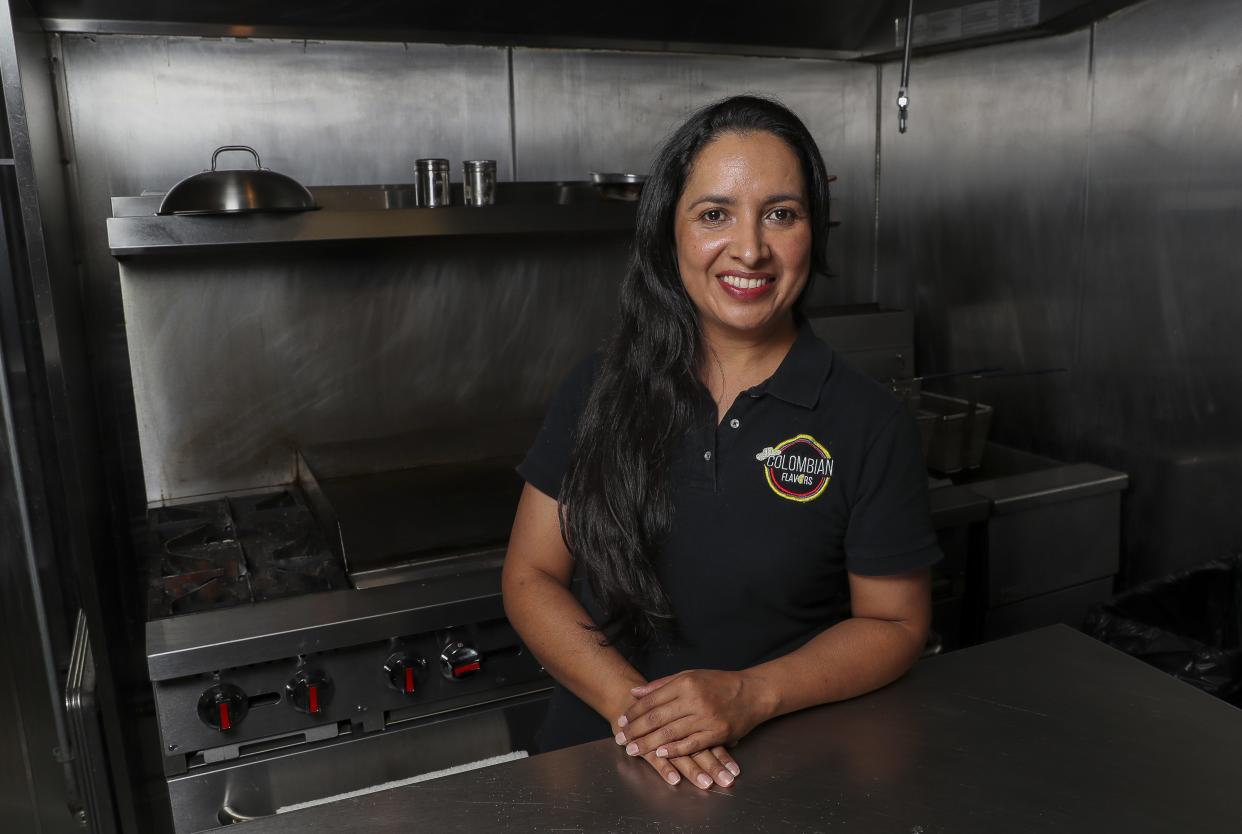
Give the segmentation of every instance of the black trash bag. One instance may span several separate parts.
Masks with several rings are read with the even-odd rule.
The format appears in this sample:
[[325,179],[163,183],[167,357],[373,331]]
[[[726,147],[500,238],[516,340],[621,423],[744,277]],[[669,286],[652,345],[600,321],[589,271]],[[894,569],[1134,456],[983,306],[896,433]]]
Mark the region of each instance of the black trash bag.
[[1088,616],[1083,630],[1093,637],[1226,701],[1242,707],[1242,553],[1231,557],[1207,562],[1185,571],[1139,585],[1120,594]]

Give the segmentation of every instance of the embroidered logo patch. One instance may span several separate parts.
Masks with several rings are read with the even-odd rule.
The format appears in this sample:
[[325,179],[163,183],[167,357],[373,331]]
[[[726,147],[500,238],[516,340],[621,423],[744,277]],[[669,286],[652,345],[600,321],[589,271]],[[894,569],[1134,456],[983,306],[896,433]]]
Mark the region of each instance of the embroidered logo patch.
[[833,460],[828,450],[810,435],[799,434],[772,447],[765,447],[755,458],[764,464],[765,477],[769,486],[780,497],[799,502],[808,502],[820,496],[828,486],[833,472]]

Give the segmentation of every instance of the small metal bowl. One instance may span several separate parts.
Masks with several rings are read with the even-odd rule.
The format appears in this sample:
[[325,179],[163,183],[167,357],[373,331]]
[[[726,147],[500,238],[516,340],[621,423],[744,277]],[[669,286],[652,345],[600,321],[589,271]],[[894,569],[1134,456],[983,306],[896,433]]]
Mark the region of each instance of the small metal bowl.
[[643,186],[649,177],[644,174],[622,173],[610,173],[590,172],[591,183],[604,198],[627,201],[638,201]]

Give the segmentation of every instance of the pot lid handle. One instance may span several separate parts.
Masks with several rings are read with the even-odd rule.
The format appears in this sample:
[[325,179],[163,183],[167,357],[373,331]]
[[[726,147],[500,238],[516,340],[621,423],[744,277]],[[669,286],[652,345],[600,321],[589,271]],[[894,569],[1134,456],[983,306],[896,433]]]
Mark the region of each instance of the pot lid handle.
[[242,151],[250,153],[254,157],[256,164],[256,168],[262,170],[262,168],[259,156],[255,150],[248,146],[238,145],[220,146],[213,152],[212,157],[211,170],[216,172],[216,166],[217,158],[221,153],[229,151]]

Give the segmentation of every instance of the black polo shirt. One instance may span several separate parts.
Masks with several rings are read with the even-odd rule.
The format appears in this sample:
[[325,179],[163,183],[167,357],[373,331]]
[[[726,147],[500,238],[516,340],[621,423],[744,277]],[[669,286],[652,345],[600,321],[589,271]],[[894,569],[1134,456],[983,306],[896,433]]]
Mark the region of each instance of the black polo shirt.
[[[669,647],[645,650],[629,658],[648,680],[688,668],[742,669],[786,654],[849,614],[847,571],[862,575],[888,575],[928,566],[940,557],[928,507],[926,471],[915,421],[884,387],[847,364],[803,322],[791,349],[771,378],[739,395],[718,426],[711,396],[702,388],[702,424],[688,434],[672,465],[674,525],[658,557],[657,569],[677,621],[677,637]],[[527,483],[555,498],[569,463],[575,429],[595,376],[600,356],[594,354],[572,371],[552,401],[542,429],[518,470]],[[556,688],[540,744],[544,750],[609,736],[610,726],[567,690]],[[583,605],[597,618],[600,610],[586,590]]]

